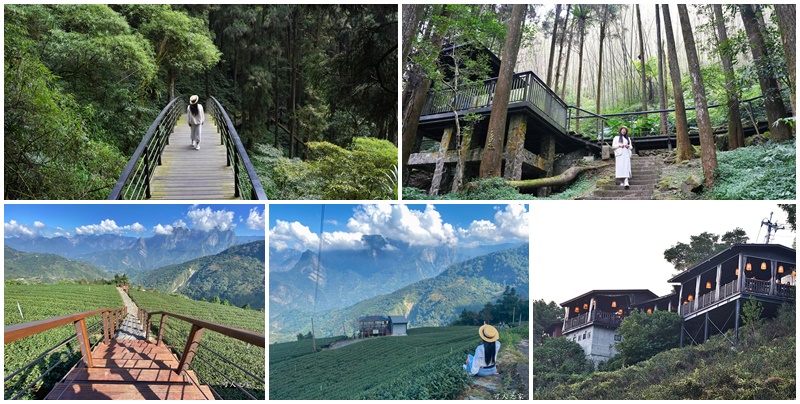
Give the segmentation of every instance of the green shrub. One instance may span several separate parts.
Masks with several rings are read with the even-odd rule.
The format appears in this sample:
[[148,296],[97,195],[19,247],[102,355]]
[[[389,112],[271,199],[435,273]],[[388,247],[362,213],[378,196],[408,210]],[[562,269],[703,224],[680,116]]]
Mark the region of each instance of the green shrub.
[[726,152],[717,152],[718,165],[716,173],[717,177],[715,187],[705,195],[709,199],[765,200],[788,199],[796,199],[796,140],[789,142],[778,143],[770,142],[763,145],[746,147]]

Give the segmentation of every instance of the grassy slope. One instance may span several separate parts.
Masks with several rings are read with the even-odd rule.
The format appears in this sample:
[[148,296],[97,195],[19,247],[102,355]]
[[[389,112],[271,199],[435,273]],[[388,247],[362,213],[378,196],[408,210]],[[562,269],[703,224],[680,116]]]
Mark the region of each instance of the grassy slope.
[[[5,326],[109,307],[114,308],[122,307],[123,303],[118,291],[111,285],[78,285],[74,284],[52,285],[15,285],[5,284],[4,289],[4,322]],[[4,368],[7,375],[68,338],[76,333],[72,325],[66,325],[6,344],[4,352]],[[62,349],[48,356],[30,371],[5,383],[4,397],[9,398],[9,392],[20,389],[40,376],[44,370],[53,365],[66,350]],[[74,342],[69,345],[72,352],[79,352],[72,355],[64,362],[68,365],[61,365],[45,378],[43,383],[38,383],[32,390],[34,397],[42,398],[67,371],[71,365],[79,360],[81,353]],[[100,315],[88,319],[87,327],[101,320]],[[96,342],[98,334],[92,333],[92,343]],[[20,308],[24,317],[20,317]]]
[[741,328],[739,347],[733,348],[724,338],[717,336],[703,344],[663,352],[644,362],[613,372],[596,372],[578,382],[562,384],[550,391],[534,393],[534,399],[760,399],[796,399],[796,350],[795,311],[791,309],[756,330]]
[[[212,331],[205,331],[201,340],[202,345],[197,354],[202,360],[195,359],[191,365],[193,369],[226,399],[235,399],[242,398],[237,389],[225,386],[227,381],[224,377],[211,370],[209,362],[222,371],[238,383],[249,383],[251,387],[247,390],[257,398],[264,398],[264,385],[223,362],[215,354],[204,351],[207,347],[256,375],[263,378],[265,374],[265,349],[230,338]],[[247,310],[232,306],[196,301],[180,296],[168,295],[151,291],[143,292],[133,289],[130,295],[139,306],[149,311],[167,311],[243,329],[264,333],[265,325],[265,312],[256,310]],[[190,326],[186,322],[168,318],[164,340],[171,346],[176,347],[178,352],[182,352]],[[157,335],[160,316],[156,316],[152,326],[151,336]]]
[[14,279],[19,279],[31,282],[55,283],[61,280],[72,280],[85,279],[89,280],[106,279],[111,279],[111,275],[89,263],[65,258],[54,254],[21,252],[5,246],[4,251],[4,276],[5,280]]

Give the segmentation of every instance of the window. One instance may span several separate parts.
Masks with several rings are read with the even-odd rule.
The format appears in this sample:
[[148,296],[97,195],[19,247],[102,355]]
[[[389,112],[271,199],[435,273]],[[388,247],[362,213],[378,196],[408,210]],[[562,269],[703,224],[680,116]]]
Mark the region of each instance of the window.
[[587,337],[590,338],[591,338],[591,333],[589,330]]
[[614,337],[614,341],[618,341],[617,342],[622,340],[622,336],[620,335],[615,334]]

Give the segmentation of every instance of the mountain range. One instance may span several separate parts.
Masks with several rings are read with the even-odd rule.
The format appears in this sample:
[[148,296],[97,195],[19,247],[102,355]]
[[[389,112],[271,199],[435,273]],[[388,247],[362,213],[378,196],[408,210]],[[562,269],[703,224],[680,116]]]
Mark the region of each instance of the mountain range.
[[3,268],[4,280],[17,280],[34,283],[55,283],[62,280],[77,280],[84,279],[88,280],[109,279],[109,274],[89,263],[65,258],[55,254],[22,252],[4,245],[4,263]]
[[14,237],[4,239],[5,245],[23,252],[49,253],[91,263],[100,268],[112,273],[131,272],[141,270],[148,270],[179,263],[200,257],[219,253],[234,245],[264,239],[264,237],[253,236],[237,237],[233,230],[218,230],[204,231],[178,227],[170,235],[157,235],[147,238],[137,238],[110,234],[100,235],[78,235],[70,237]]
[[[297,271],[308,275],[308,265],[296,267],[285,273],[270,273],[270,329],[271,339],[276,341],[293,339],[298,332],[306,333],[310,330],[311,316],[314,311],[315,328],[319,336],[338,335],[349,329],[353,329],[358,317],[369,315],[381,315],[400,314],[407,316],[412,326],[444,325],[454,320],[463,309],[478,309],[501,295],[506,286],[515,287],[519,294],[527,295],[529,286],[528,243],[514,248],[491,252],[480,256],[441,266],[435,274],[392,289],[390,280],[397,280],[398,268],[410,268],[406,265],[375,271],[369,279],[380,279],[382,273],[387,282],[382,285],[373,284],[365,286],[352,283],[349,291],[336,290],[342,300],[350,303],[346,305],[328,305],[324,310],[319,302],[315,311],[313,305],[313,290],[302,289],[314,278],[292,278],[302,285],[292,285],[285,280],[273,283],[277,275],[290,274]],[[333,271],[323,265],[322,275],[327,277],[326,282],[320,282],[320,291],[330,283]],[[330,300],[336,295],[327,290],[317,296]],[[349,266],[346,257],[342,255],[338,266]],[[355,271],[344,271],[344,277],[351,277]],[[472,251],[492,251],[491,247]],[[418,262],[419,256],[406,262]],[[380,293],[365,293],[376,290],[385,290]]]
[[178,264],[167,266],[151,271],[133,273],[131,282],[149,288],[155,288],[166,293],[179,293],[196,300],[204,299],[209,301],[216,297],[229,301],[232,305],[241,306],[248,304],[254,309],[265,308],[265,241],[262,240],[233,246],[218,254],[206,256]]

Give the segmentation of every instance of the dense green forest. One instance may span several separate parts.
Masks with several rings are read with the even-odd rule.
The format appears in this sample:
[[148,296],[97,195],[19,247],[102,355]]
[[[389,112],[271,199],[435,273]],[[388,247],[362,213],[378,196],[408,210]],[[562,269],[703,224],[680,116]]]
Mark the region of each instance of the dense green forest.
[[199,94],[203,104],[208,96],[217,97],[228,112],[270,198],[382,199],[396,198],[397,128],[397,5],[5,5],[4,12],[5,58],[4,199],[105,199],[151,123],[173,96],[187,98],[192,94]]
[[[511,179],[501,154],[519,146],[511,142],[512,115],[508,113],[509,97],[518,103],[522,84],[520,72],[533,71],[548,91],[566,103],[568,131],[594,140],[611,138],[622,124],[632,128],[632,136],[672,136],[677,146],[663,149],[665,163],[672,164],[696,160],[700,169],[707,199],[751,199],[753,195],[729,190],[731,171],[720,170],[717,153],[778,143],[791,150],[791,155],[772,155],[764,159],[770,171],[757,186],[756,199],[782,199],[796,187],[775,187],[771,182],[795,167],[795,5],[660,5],[651,6],[602,4],[584,5],[447,5],[404,5],[403,10],[403,137],[404,199],[426,199],[450,192],[457,194],[443,199],[467,199],[476,188],[481,196],[496,193],[512,199],[524,199],[504,189],[504,181],[489,183],[487,179],[500,177]],[[508,181],[512,186],[536,190],[541,198],[549,195],[553,185],[537,180],[556,176],[567,169],[553,165],[560,157],[549,134],[535,134],[532,140],[529,126],[524,148],[543,160],[537,164],[544,173],[524,181]],[[420,117],[438,114],[438,121],[423,128]],[[555,184],[563,192],[574,177]],[[726,189],[711,193],[719,180]],[[444,123],[446,113],[458,118]],[[755,157],[759,150],[741,153]],[[491,111],[480,110],[483,105],[491,105]],[[450,143],[442,144],[446,132]],[[441,182],[451,189],[438,189]]]

